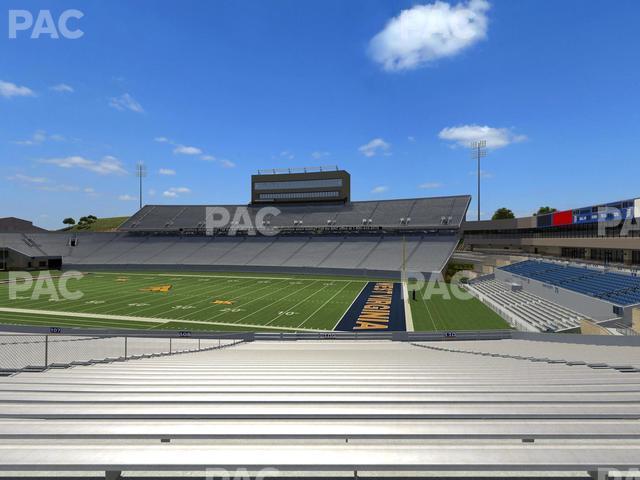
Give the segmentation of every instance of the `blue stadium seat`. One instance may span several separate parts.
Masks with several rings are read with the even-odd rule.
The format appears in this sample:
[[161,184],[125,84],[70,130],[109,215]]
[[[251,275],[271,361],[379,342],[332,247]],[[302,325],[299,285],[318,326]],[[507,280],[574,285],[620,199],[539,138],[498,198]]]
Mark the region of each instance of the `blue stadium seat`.
[[585,267],[567,266],[560,264],[534,260],[528,260],[500,268],[502,270],[573,291],[605,300],[620,305],[632,305],[640,303],[640,278],[612,272],[603,272]]

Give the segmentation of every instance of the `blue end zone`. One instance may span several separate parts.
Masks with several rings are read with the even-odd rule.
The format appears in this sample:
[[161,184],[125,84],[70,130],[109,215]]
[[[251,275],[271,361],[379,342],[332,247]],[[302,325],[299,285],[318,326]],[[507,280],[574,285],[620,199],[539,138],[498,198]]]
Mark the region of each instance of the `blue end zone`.
[[402,287],[400,283],[384,282],[369,282],[341,319],[334,330],[341,331],[406,331],[404,304],[402,298]]

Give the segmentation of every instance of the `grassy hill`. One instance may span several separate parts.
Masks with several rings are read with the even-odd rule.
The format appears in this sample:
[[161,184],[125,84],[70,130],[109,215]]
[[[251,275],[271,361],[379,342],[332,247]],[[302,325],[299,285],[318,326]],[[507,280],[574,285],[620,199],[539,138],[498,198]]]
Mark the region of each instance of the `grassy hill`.
[[122,217],[99,218],[92,223],[84,226],[75,225],[72,227],[65,229],[65,231],[90,232],[98,232],[113,231],[125,221],[130,217]]

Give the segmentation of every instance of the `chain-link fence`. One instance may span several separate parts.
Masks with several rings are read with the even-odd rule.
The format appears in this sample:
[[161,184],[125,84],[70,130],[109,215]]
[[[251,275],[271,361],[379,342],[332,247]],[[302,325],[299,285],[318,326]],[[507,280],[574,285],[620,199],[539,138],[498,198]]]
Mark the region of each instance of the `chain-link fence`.
[[0,374],[6,375],[21,370],[42,370],[48,368],[109,361],[117,361],[152,356],[194,352],[229,346],[244,341],[237,338],[195,338],[128,336],[124,335],[112,336],[35,335],[28,334],[0,334]]

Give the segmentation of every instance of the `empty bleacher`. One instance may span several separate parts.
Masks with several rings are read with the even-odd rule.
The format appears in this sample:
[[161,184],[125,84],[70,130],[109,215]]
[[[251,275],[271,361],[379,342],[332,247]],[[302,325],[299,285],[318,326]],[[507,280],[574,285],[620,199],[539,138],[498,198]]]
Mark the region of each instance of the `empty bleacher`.
[[[256,473],[265,468],[275,468],[280,475],[311,476],[331,472],[352,477],[419,475],[473,477],[585,478],[601,469],[629,470],[640,464],[640,390],[637,373],[624,373],[612,368],[589,368],[585,361],[593,357],[623,358],[630,353],[630,362],[638,363],[638,354],[614,347],[573,346],[561,343],[505,340],[413,344],[385,341],[324,341],[248,342],[220,350],[20,374],[0,379],[0,470],[10,478],[36,472],[51,473],[59,469],[76,475],[103,470],[110,479],[133,475],[171,471],[188,476],[205,476],[205,469],[247,469]],[[525,355],[578,359],[573,363],[527,359]]]
[[[63,232],[37,233],[27,238],[21,234],[0,234],[0,246],[17,246],[19,251],[32,256],[43,254],[62,256],[65,267],[92,268],[120,266],[198,267],[267,269],[289,271],[295,268],[321,269],[327,273],[368,274],[398,274],[404,262],[409,270],[423,273],[441,272],[457,244],[460,224],[466,213],[470,198],[465,196],[354,202],[344,204],[296,205],[278,205],[279,215],[261,217],[261,207],[236,205],[215,206],[229,214],[226,224],[218,229],[206,224],[206,214],[212,207],[201,205],[147,205],[122,224],[120,231],[107,233]],[[221,210],[212,218],[217,221]],[[263,226],[271,230],[262,232]],[[236,236],[238,227],[242,233]]]
[[[39,243],[38,251],[43,250],[49,255],[59,255],[63,257],[63,264],[69,268],[92,268],[120,266],[124,268],[143,266],[164,268],[174,266],[209,267],[253,267],[272,270],[296,268],[324,269],[329,273],[360,274],[364,272],[397,273],[402,268],[403,248],[407,267],[410,271],[423,272],[441,272],[459,240],[456,235],[408,235],[404,239],[397,235],[350,235],[224,236],[176,236],[135,235],[124,233],[89,233],[85,234],[51,233],[37,235],[36,239]],[[21,243],[20,234],[4,234],[1,240],[10,245]],[[75,247],[70,246],[71,238],[77,243]]]
[[471,281],[470,288],[483,295],[520,319],[526,322],[538,331],[553,331],[571,329],[580,327],[580,320],[588,317],[542,298],[522,290],[514,291],[502,281],[491,279]]
[[620,273],[608,272],[600,270],[557,263],[534,260],[528,260],[500,268],[502,270],[579,293],[597,298],[619,305],[634,305],[640,303],[640,278]]
[[[310,227],[340,227],[353,228],[365,225],[372,227],[387,227],[412,226],[418,228],[437,228],[445,226],[459,227],[464,218],[470,200],[470,196],[453,196],[415,199],[354,202],[343,205],[278,205],[279,215],[267,216],[272,228]],[[121,231],[175,231],[192,229],[196,230],[205,228],[207,206],[147,205],[120,226]],[[245,209],[253,224],[261,207],[238,205],[213,206],[226,209],[232,222],[235,217],[237,209]]]

